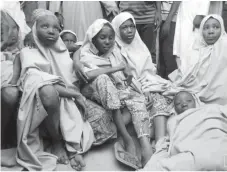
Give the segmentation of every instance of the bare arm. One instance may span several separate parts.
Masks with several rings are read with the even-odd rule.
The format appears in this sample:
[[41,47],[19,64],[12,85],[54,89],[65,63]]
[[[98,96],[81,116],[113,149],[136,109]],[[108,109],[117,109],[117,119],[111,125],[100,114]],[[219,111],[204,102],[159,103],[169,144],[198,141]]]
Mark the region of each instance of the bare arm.
[[55,88],[58,92],[60,97],[69,98],[74,98],[76,99],[81,97],[82,96],[80,92],[78,90],[71,88],[65,88],[64,86],[57,84],[54,85]]
[[170,11],[166,20],[167,22],[171,22],[173,18],[174,15],[178,9],[181,2],[182,1],[174,1],[171,7]]
[[16,85],[19,78],[20,77],[21,69],[20,55],[18,55],[20,54],[16,55],[13,65],[13,76],[10,82],[10,84],[15,85]]
[[88,75],[88,80],[91,80],[99,76],[99,75],[106,74],[110,74],[118,71],[122,71],[126,68],[124,67],[126,66],[120,65],[116,67],[106,68],[95,69],[91,71],[87,72],[86,73],[87,77]]

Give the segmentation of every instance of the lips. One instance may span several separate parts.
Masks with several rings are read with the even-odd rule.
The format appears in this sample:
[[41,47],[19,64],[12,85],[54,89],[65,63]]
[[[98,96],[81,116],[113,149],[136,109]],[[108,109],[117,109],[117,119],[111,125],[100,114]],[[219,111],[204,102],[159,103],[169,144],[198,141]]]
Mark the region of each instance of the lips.
[[53,37],[48,37],[45,39],[53,41],[56,39]]
[[111,48],[109,47],[103,47],[103,49],[107,50]]

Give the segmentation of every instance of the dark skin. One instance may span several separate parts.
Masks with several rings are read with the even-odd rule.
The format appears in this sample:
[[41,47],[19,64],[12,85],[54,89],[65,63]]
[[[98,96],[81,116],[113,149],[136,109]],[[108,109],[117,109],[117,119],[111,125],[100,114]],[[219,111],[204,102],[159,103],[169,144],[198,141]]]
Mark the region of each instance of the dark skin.
[[[14,145],[10,145],[14,142],[10,137],[7,139],[7,135],[12,134],[14,134],[10,132],[13,131],[14,133],[14,128],[17,128],[9,125],[15,125],[15,124],[11,122],[14,122],[13,118],[16,117],[17,108],[19,103],[19,90],[16,85],[18,80],[17,75],[20,75],[20,62],[18,67],[16,64],[20,61],[20,57],[18,53],[15,58],[13,66],[13,76],[11,80],[6,87],[2,88],[1,91],[1,138],[2,148],[9,148],[8,146],[12,147]],[[18,36],[19,28],[15,21],[10,17],[1,12],[1,51],[9,51],[13,50],[17,48]],[[15,139],[15,143],[16,143],[16,137]],[[16,134],[16,129],[15,132]]]
[[[44,16],[46,17],[41,17],[38,19],[36,27],[37,31],[37,36],[39,40],[43,46],[50,47],[51,47],[55,44],[59,37],[59,30],[60,32],[59,24],[57,20],[54,16]],[[53,86],[57,91],[58,92],[60,97],[70,98],[74,98],[77,104],[82,108],[83,113],[83,117],[85,120],[86,112],[85,100],[84,98],[79,92],[77,88],[67,88],[63,86],[58,84],[54,84]],[[84,162],[82,156],[74,153],[72,152],[67,152],[70,157],[73,157],[70,159],[70,163],[73,168],[79,170],[84,166]],[[55,150],[54,151],[59,158],[59,160],[58,158],[59,163],[68,163],[67,159],[66,158],[65,149],[61,146],[64,146],[58,141],[54,142],[56,146],[53,146]],[[58,110],[59,106],[60,105],[56,105],[58,106],[49,110],[55,110],[54,114],[59,115],[61,114],[57,114],[61,111],[55,111],[57,107]],[[54,130],[51,127],[50,130]],[[58,132],[60,131],[55,131]]]
[[[115,42],[115,35],[112,29],[108,26],[104,26],[101,31],[97,34],[93,40],[93,42],[96,47],[99,51],[99,55],[102,55],[108,52],[113,46]],[[128,84],[131,84],[132,76],[130,72],[130,69],[122,62],[121,64],[115,67],[101,68],[93,70],[89,72],[86,72],[86,76],[88,77],[88,80],[92,80],[102,74],[110,74],[119,71],[123,71],[125,74],[127,78],[126,80]]]
[[[167,35],[168,37],[169,31],[170,33],[170,28],[171,22],[175,14],[178,9],[181,2],[179,1],[174,1],[172,5],[169,13],[166,19],[166,20],[163,25],[161,29],[161,35],[162,35],[161,39],[164,39]],[[158,12],[156,13],[161,13],[161,1],[157,1],[156,3],[158,4],[157,6],[157,10]]]

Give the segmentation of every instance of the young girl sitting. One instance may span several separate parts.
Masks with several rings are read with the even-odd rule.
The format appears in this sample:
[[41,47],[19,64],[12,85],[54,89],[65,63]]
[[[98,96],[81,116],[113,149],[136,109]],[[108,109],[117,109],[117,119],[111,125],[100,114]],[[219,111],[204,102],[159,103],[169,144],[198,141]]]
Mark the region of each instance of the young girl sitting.
[[[85,165],[81,154],[87,151],[91,146],[94,140],[94,135],[91,126],[85,119],[86,111],[84,99],[72,83],[75,81],[73,66],[73,62],[64,43],[59,37],[59,24],[55,15],[50,11],[42,9],[38,9],[33,12],[33,19],[32,34],[37,48],[25,48],[21,50],[20,58],[21,62],[21,71],[20,86],[23,91],[22,99],[19,110],[17,124],[18,128],[18,139],[17,154],[15,162],[17,162],[23,167],[29,170],[54,170],[56,167],[56,162],[63,163],[67,163],[67,156],[65,150],[66,149],[69,157],[71,166],[77,170],[81,170]],[[41,134],[43,129],[52,142],[52,154],[44,152]],[[78,110],[77,105],[81,106],[82,112]]]
[[[19,104],[19,89],[17,86],[17,82],[20,75],[20,63],[18,63],[20,60],[20,50],[23,44],[22,41],[22,37],[19,23],[13,19],[9,13],[2,9],[1,14],[1,101],[1,134],[2,148],[5,148],[5,144],[8,140],[6,142],[6,136],[12,135],[7,132],[7,126],[9,126],[9,123],[14,121],[13,116],[17,114],[17,108]],[[14,122],[10,131],[14,131],[14,128],[16,128],[16,121],[14,126]]]
[[112,116],[123,139],[125,148],[127,152],[134,156],[136,155],[136,151],[134,143],[131,137],[127,131],[122,117],[121,110],[124,106],[128,109],[132,116],[132,121],[142,148],[142,163],[144,164],[148,161],[152,154],[152,150],[149,139],[150,134],[149,127],[149,115],[146,108],[145,101],[145,97],[136,91],[135,85],[126,63],[119,50],[115,48],[115,33],[110,23],[103,19],[98,19],[90,26],[86,34],[85,40],[81,49],[81,60],[84,64],[86,63],[85,71],[89,81],[89,83],[84,86],[81,92],[86,97],[99,103],[106,109],[112,112]]
[[[92,145],[100,145],[112,138],[116,138],[116,128],[111,119],[111,117],[107,110],[106,110],[101,106],[94,102],[88,99],[85,100],[87,111],[87,115],[86,117],[90,124],[93,130],[95,137],[95,141]],[[70,30],[63,30],[60,34],[60,36],[65,44],[67,48],[70,53],[71,59],[74,54],[78,54],[77,51],[81,46],[80,41],[78,44],[77,39],[77,35],[73,32]],[[80,87],[80,81],[78,80],[73,84],[78,87],[78,91]],[[75,71],[77,68],[77,66],[74,66]],[[77,63],[79,62],[78,60]]]

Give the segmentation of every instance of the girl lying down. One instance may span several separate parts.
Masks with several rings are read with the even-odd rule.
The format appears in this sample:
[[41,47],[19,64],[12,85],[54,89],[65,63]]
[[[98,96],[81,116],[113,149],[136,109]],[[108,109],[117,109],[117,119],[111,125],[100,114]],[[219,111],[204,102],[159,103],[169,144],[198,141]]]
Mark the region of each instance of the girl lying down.
[[167,126],[168,133],[168,137],[159,140],[156,146],[156,152],[151,158],[146,165],[141,171],[148,171],[152,170],[157,171],[178,171],[185,170],[189,171],[202,170],[210,170],[227,171],[227,165],[224,159],[227,154],[227,106],[215,105],[217,104],[203,105],[199,104],[193,96],[189,92],[183,91],[177,94],[174,99],[175,110],[177,114],[172,116],[168,121]]

